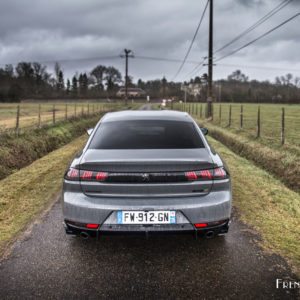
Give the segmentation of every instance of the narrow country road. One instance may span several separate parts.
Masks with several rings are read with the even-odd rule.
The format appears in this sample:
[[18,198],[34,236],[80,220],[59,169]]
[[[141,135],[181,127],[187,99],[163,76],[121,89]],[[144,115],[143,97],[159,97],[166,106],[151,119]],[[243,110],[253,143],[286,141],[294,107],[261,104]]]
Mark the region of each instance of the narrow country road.
[[101,298],[116,299],[180,299],[185,298],[218,299],[296,299],[296,290],[275,289],[275,279],[295,279],[285,262],[278,256],[264,254],[254,242],[258,237],[252,233],[234,216],[230,232],[226,237],[194,240],[193,235],[155,236],[147,240],[142,237],[103,236],[97,243],[94,239],[86,240],[66,236],[62,226],[62,215],[60,203],[56,203],[47,215],[33,229],[29,237],[15,244],[11,255],[0,263],[0,299],[27,299],[31,298],[52,299],[97,299]]
[[152,109],[152,105],[154,104],[149,103],[147,104],[146,104],[140,107],[139,110],[151,110]]
[[[35,224],[27,237],[14,245],[11,254],[0,262],[0,299],[28,299],[32,298],[53,299],[179,299],[187,298],[192,299],[298,299],[299,295],[298,290],[276,289],[276,279],[298,280],[281,257],[264,253],[257,243],[259,236],[239,221],[238,212],[234,210],[231,228],[227,236],[213,239],[194,239],[192,235],[151,236],[147,241],[144,237],[102,236],[98,242],[94,239],[85,240],[66,236],[62,224],[63,219],[61,205],[58,201],[48,213]],[[142,109],[150,109],[151,105],[146,104]]]

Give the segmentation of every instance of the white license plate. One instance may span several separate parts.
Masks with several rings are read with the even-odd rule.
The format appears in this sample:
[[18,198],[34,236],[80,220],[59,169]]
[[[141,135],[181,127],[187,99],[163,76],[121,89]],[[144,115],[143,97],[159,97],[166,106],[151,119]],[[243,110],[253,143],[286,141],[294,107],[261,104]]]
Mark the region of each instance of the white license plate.
[[175,224],[176,222],[176,212],[174,211],[118,211],[117,214],[117,223],[120,224]]

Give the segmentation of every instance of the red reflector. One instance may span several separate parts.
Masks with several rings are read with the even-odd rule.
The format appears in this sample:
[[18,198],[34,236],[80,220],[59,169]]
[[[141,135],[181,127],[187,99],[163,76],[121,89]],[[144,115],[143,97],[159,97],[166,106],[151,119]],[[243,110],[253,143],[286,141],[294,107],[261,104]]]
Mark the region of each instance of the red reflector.
[[207,227],[207,223],[199,223],[195,224],[195,226],[196,228]]
[[202,178],[207,178],[211,179],[212,177],[212,176],[209,170],[204,170],[200,171],[200,173]]
[[106,178],[107,174],[106,172],[98,172],[96,175],[96,180],[104,180]]
[[93,174],[93,172],[91,171],[84,171],[82,175],[82,179],[84,180],[91,179]]
[[89,228],[98,228],[99,225],[97,224],[87,224],[86,227]]
[[192,171],[193,172],[186,172],[186,177],[187,175],[188,179],[197,179],[197,175],[196,172]]

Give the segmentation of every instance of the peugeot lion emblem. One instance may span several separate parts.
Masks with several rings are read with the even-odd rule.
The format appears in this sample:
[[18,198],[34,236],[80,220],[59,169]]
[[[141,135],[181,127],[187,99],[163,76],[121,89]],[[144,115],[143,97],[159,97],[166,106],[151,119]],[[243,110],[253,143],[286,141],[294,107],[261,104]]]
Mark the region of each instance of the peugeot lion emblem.
[[144,182],[148,182],[150,179],[149,174],[145,173],[143,174],[142,175],[142,179]]

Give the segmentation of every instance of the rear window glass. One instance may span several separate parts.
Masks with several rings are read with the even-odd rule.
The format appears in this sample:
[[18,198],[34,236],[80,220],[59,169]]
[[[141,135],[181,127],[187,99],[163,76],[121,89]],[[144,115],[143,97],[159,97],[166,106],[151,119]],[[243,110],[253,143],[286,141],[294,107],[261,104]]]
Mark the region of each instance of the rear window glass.
[[203,142],[193,123],[189,122],[160,120],[131,120],[129,121],[115,121],[102,123],[97,130],[89,146],[90,149],[173,149],[196,148],[204,148]]

